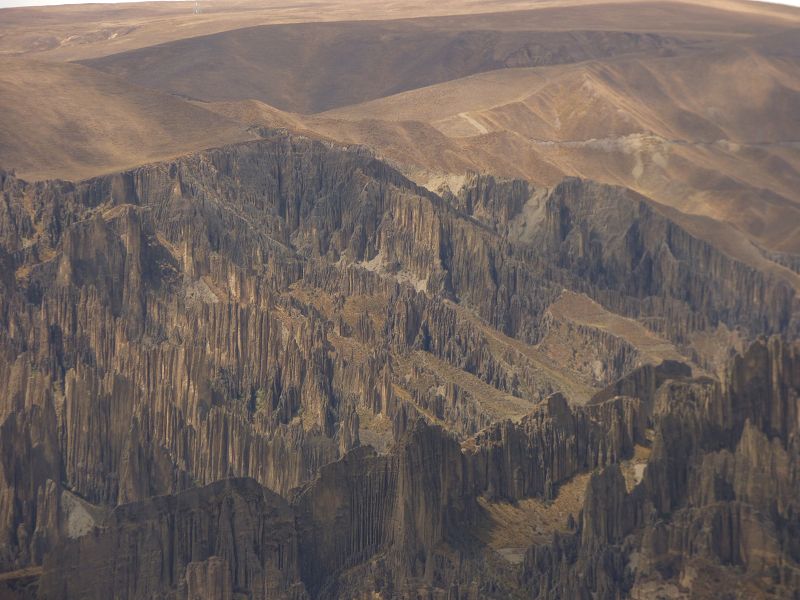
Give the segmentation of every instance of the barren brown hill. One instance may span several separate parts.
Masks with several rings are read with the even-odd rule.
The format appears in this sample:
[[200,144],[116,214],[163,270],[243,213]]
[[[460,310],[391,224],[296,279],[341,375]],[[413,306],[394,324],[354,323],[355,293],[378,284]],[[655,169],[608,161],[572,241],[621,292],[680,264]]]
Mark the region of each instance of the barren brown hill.
[[[701,45],[707,41],[692,36],[678,37],[649,33],[614,31],[550,31],[510,29],[502,22],[492,30],[492,19],[472,18],[454,22],[441,20],[323,23],[254,27],[183,40],[87,61],[88,65],[142,85],[196,99],[212,101],[246,99],[258,99],[283,110],[310,113],[358,103],[486,71],[502,68],[574,63],[594,58],[633,54],[675,54],[688,46]],[[534,27],[538,21],[526,12],[520,18]]]
[[64,178],[77,179],[171,157],[196,150],[254,138],[240,125],[171,95],[141,88],[80,65],[53,63],[16,59],[2,59],[0,66],[0,165],[31,178]]
[[[512,152],[504,157],[470,138],[453,137],[446,135],[432,125],[420,120],[387,120],[374,117],[359,119],[341,119],[324,115],[306,115],[282,111],[257,100],[197,103],[201,106],[247,126],[286,129],[297,133],[344,144],[363,145],[377,152],[417,182],[434,190],[449,182],[448,188],[456,192],[467,172],[495,172],[517,177],[525,177],[530,173],[537,173],[536,180],[554,182],[563,178],[564,172],[541,158],[537,153],[531,152],[516,154]],[[514,148],[513,141],[509,148]]]
[[[191,21],[176,28],[171,41],[157,44],[154,37],[146,47],[124,50],[126,31],[110,33],[107,40],[87,40],[86,63],[142,85],[206,101],[257,99],[284,110],[309,113],[356,103],[499,68],[563,64],[624,55],[671,55],[706,48],[713,43],[781,32],[800,23],[794,11],[767,8],[757,11],[746,3],[720,3],[708,6],[646,0],[614,2],[535,3],[533,10],[395,20],[371,20],[381,13],[367,8],[354,18],[362,20],[241,27],[203,36],[193,32]],[[245,8],[239,8],[197,17],[216,22]],[[317,20],[348,13],[320,7],[317,19],[301,18],[297,20]],[[262,18],[256,10],[246,24],[257,25]],[[461,12],[477,10],[477,5],[460,3]],[[500,2],[495,11],[516,6],[512,3]],[[50,56],[75,59],[79,55],[55,53]],[[410,8],[405,15],[430,14]]]
[[[535,15],[539,28],[554,30],[594,29],[620,31],[689,31],[733,36],[768,31],[799,21],[796,11],[784,6],[740,0],[712,0],[696,4],[658,0],[618,0],[611,2],[592,0],[498,0],[488,3],[478,0],[444,0],[437,2],[418,0],[391,3],[362,0],[323,0],[305,3],[289,3],[282,0],[200,1],[201,14],[194,14],[191,2],[151,2],[92,5],[76,5],[3,9],[0,21],[0,54],[33,54],[57,60],[79,60],[119,53],[178,40],[265,24],[331,21],[378,20],[415,17],[448,16],[439,23],[475,29],[474,25],[464,25],[471,15],[479,14],[485,28],[515,28]],[[519,11],[528,10],[528,19],[520,19]],[[509,16],[495,13],[517,11]]]
[[[482,169],[552,184],[563,174],[572,174],[629,187],[686,213],[708,216],[733,225],[764,246],[776,250],[797,251],[799,242],[800,122],[800,63],[791,54],[798,36],[793,33],[769,41],[769,54],[762,49],[765,43],[716,50],[687,57],[606,60],[559,67],[499,70],[412,91],[363,104],[330,111],[319,117],[357,122],[379,119],[404,123],[425,123],[469,152]],[[398,141],[388,136],[382,142],[368,141],[396,158]]]

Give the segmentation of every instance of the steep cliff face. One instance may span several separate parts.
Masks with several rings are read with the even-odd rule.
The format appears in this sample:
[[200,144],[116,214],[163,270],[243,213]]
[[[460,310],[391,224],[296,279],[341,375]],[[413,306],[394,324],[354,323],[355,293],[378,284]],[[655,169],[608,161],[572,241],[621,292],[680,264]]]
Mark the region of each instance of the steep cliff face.
[[683,343],[692,330],[721,324],[745,326],[753,332],[770,333],[797,332],[797,302],[794,291],[788,284],[739,263],[705,242],[697,239],[632,192],[569,178],[557,186],[545,202],[545,224],[540,240],[547,245],[555,262],[563,268],[582,277],[595,288],[594,293],[602,303],[626,315],[660,317],[652,326],[669,337]]
[[615,465],[592,478],[576,534],[556,538],[551,546],[531,548],[526,558],[523,579],[536,598],[579,597],[616,598],[623,594],[642,599],[657,594],[687,593],[695,597],[743,593],[754,597],[791,598],[798,592],[798,551],[794,541],[798,528],[798,424],[795,419],[774,430],[767,416],[797,409],[799,395],[800,347],[775,338],[754,343],[744,355],[732,358],[728,377],[721,384],[708,380],[667,381],[657,392],[653,450],[641,483],[629,493]]
[[257,597],[296,599],[308,597],[299,577],[298,546],[292,510],[284,500],[248,479],[231,479],[217,482],[206,487],[118,507],[100,528],[78,539],[66,541],[45,563],[39,594],[43,598],[143,598],[162,597],[185,598],[232,598],[244,591]]
[[10,403],[5,412],[0,427],[0,446],[2,453],[0,460],[0,514],[2,518],[0,564],[7,570],[40,563],[60,534],[59,503],[61,476],[58,435],[52,397],[52,382],[48,377],[36,371],[23,359],[4,365],[3,380],[7,382],[5,393]]
[[[421,592],[432,598],[458,589],[459,597],[504,597],[526,593],[538,598],[650,596],[657,590],[682,590],[703,597],[713,578],[725,577],[732,588],[768,584],[765,595],[778,598],[797,588],[795,535],[798,525],[797,427],[792,427],[788,448],[779,436],[766,434],[741,410],[750,394],[732,393],[734,382],[682,379],[666,381],[658,388],[653,449],[641,482],[629,491],[620,464],[636,445],[647,443],[638,400],[618,397],[586,409],[570,408],[559,395],[552,397],[519,426],[510,424],[478,436],[462,448],[452,435],[419,419],[409,426],[394,448],[383,456],[368,448],[358,448],[321,469],[317,477],[284,500],[250,480],[229,480],[170,496],[121,506],[90,533],[58,544],[46,561],[39,593],[45,597],[103,597],[112,589],[122,598],[160,593],[172,597],[202,597],[202,588],[267,597],[343,597],[374,592],[404,598]],[[521,566],[519,588],[512,587],[491,553],[474,536],[480,520],[480,500],[558,498],[557,486],[577,473],[591,471],[582,508],[571,533],[568,521],[550,544],[531,546]],[[800,348],[775,340],[755,343],[744,357],[735,357],[731,364],[766,354],[767,362],[757,361],[736,384],[771,396],[770,407],[798,401]]]
[[[440,196],[417,186],[366,152],[271,133],[264,140],[205,152],[82,182],[24,182],[0,173],[0,546],[0,573],[46,566],[41,591],[49,597],[109,594],[201,598],[207,589],[218,595],[348,596],[358,586],[381,592],[504,596],[517,588],[513,568],[474,542],[482,503],[551,502],[572,478],[634,457],[654,424],[657,434],[645,487],[658,510],[684,502],[687,474],[673,473],[667,446],[691,462],[701,446],[676,442],[683,436],[724,440],[709,468],[735,486],[756,489],[745,473],[748,447],[784,449],[764,451],[779,474],[793,464],[797,399],[796,350],[777,341],[755,346],[733,364],[722,384],[689,379],[690,367],[673,361],[654,366],[654,338],[674,356],[693,334],[723,323],[747,335],[795,328],[796,302],[790,289],[701,243],[640,199],[622,191],[572,179],[550,191],[476,175],[457,193]],[[568,319],[551,308],[567,291],[607,313],[627,316],[622,333]],[[553,581],[569,580],[570,566],[557,557],[583,549],[580,532],[561,538],[562,550],[538,550],[537,560],[560,565]],[[597,490],[618,488],[617,475],[602,475]],[[80,559],[106,575],[88,582]],[[140,517],[148,524],[141,539],[133,529]],[[181,539],[186,529],[199,530],[197,541]],[[601,511],[602,492],[586,495]],[[73,566],[61,573],[56,564],[63,559]],[[609,523],[622,536],[629,527]]]
[[542,321],[542,326],[546,333],[538,346],[545,354],[564,360],[561,364],[564,370],[574,372],[594,386],[608,386],[634,370],[648,360],[642,351],[629,341],[600,328],[575,323],[567,319],[554,318],[548,310]]
[[[316,479],[291,493],[289,502],[270,492],[251,479],[222,480],[207,486],[120,506],[77,536],[69,534],[48,553],[38,595],[45,598],[160,597],[194,598],[217,597],[241,593],[270,598],[339,597],[352,595],[355,575],[360,591],[405,595],[424,589],[435,595],[455,585],[495,585],[491,576],[475,580],[472,575],[478,555],[472,548],[472,531],[479,521],[478,497],[516,499],[553,496],[553,487],[574,474],[616,459],[619,421],[588,422],[584,413],[575,414],[558,395],[541,407],[531,426],[488,443],[478,437],[471,449],[463,450],[454,436],[417,418],[387,455],[379,455],[367,447],[354,449],[338,460],[322,467]],[[576,445],[589,457],[577,462],[566,449]],[[524,472],[535,473],[513,487],[502,484]],[[578,427],[594,428],[584,445]],[[520,437],[528,435],[526,453],[520,453]]]
[[556,496],[557,486],[578,473],[616,462],[631,455],[635,443],[645,441],[638,400],[619,398],[598,406],[593,412],[579,407],[570,408],[562,395],[555,394],[542,403],[534,412],[517,423],[505,422],[491,426],[474,437],[478,450],[476,459],[480,474],[485,478],[487,495],[512,501],[533,496],[551,500]]
[[630,371],[611,385],[596,393],[589,401],[590,406],[601,404],[616,396],[627,396],[637,398],[642,402],[643,414],[646,418],[650,418],[654,412],[656,401],[656,394],[666,381],[690,378],[693,372],[689,365],[675,361],[666,360],[657,365],[647,364]]
[[303,576],[312,594],[319,597],[338,597],[352,592],[339,580],[344,571],[370,561],[385,572],[384,591],[395,589],[404,593],[417,586],[446,587],[448,580],[448,564],[457,553],[454,548],[461,536],[459,530],[474,521],[477,512],[476,493],[469,458],[463,455],[456,440],[439,429],[430,427],[418,419],[388,456],[378,456],[371,452],[358,450],[321,470],[319,478],[302,491],[296,501],[303,559]]

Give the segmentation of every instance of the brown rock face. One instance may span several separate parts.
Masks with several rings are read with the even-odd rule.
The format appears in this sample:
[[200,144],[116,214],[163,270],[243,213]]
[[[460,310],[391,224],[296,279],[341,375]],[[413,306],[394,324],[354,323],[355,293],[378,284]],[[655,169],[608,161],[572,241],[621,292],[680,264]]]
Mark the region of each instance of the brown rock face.
[[[598,289],[594,292],[603,303],[623,314],[658,317],[659,322],[651,325],[671,339],[682,341],[692,330],[719,323],[740,323],[757,332],[797,334],[797,304],[791,287],[734,261],[708,244],[693,237],[634,194],[576,179],[569,179],[555,188],[547,200],[543,241],[551,250],[553,259],[558,265],[582,276]],[[742,294],[745,289],[753,293]]]
[[517,424],[506,422],[488,428],[476,436],[477,451],[476,460],[480,474],[485,480],[487,495],[513,501],[533,496],[554,499],[558,485],[577,473],[616,462],[632,454],[634,442],[643,440],[644,431],[639,419],[639,403],[621,398],[598,406],[593,412],[579,407],[571,410],[563,396],[557,394],[550,397],[535,411]]
[[298,569],[298,543],[291,509],[284,500],[248,479],[231,479],[177,494],[122,506],[114,510],[100,529],[77,539],[64,542],[46,562],[39,592],[42,598],[176,597],[191,598],[233,598],[233,591],[247,590],[257,597],[284,598],[301,598],[305,596]]
[[446,548],[457,543],[460,528],[474,521],[477,506],[475,502],[476,491],[468,457],[463,455],[456,440],[442,431],[417,421],[388,456],[378,456],[366,449],[354,451],[338,462],[323,468],[318,479],[302,491],[296,500],[303,558],[303,575],[313,596],[328,596],[348,593],[339,587],[338,576],[344,571],[378,557],[390,570],[387,583],[393,588],[410,589],[421,582],[438,587],[447,584],[447,563],[452,559]]
[[707,380],[685,380],[665,383],[657,394],[653,452],[641,483],[629,493],[615,466],[592,478],[578,530],[574,535],[554,540],[553,546],[531,548],[526,558],[524,579],[536,598],[593,597],[614,598],[624,593],[641,599],[659,589],[686,590],[701,597],[710,592],[711,581],[719,594],[733,594],[749,588],[760,597],[792,598],[800,589],[797,577],[800,556],[793,540],[799,525],[797,507],[800,489],[798,474],[798,421],[774,430],[768,415],[797,406],[799,395],[800,346],[775,339],[755,342],[744,355],[732,358],[729,377],[721,384]]
[[657,391],[667,380],[691,377],[692,369],[688,365],[674,361],[665,361],[658,365],[647,364],[632,370],[612,384],[599,392],[592,397],[589,404],[593,406],[602,404],[616,396],[627,396],[637,398],[642,401],[643,415],[650,419],[653,414]]
[[[548,190],[532,190],[527,183],[475,175],[458,193],[439,196],[414,184],[367,152],[271,133],[266,138],[81,182],[25,182],[0,173],[0,586],[0,591],[44,598],[280,598],[421,597],[430,598],[581,597],[647,593],[648,585],[695,586],[731,569],[742,583],[768,578],[778,594],[796,585],[799,348],[775,336],[733,359],[721,381],[692,377],[689,361],[645,365],[635,338],[557,319],[550,307],[566,292],[636,326],[636,333],[692,356],[691,337],[722,324],[746,337],[797,331],[798,302],[785,284],[735,261],[693,237],[637,195],[575,179]],[[589,479],[582,513],[547,546],[532,547],[534,535],[497,552],[484,541],[508,532],[484,531],[487,514],[518,514],[557,506],[577,476]],[[641,483],[628,492],[626,470],[652,442],[652,452]]]
[[221,600],[233,600],[233,587],[230,574],[230,568],[227,560],[214,556],[204,561],[189,563],[186,568],[186,581],[187,599],[192,600],[208,600],[217,598]]

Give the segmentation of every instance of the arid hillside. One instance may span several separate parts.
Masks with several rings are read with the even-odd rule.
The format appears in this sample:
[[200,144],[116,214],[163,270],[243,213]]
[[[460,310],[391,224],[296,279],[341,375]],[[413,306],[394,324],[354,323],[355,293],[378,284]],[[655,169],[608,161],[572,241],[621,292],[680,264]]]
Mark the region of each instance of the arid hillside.
[[79,179],[180,155],[194,150],[254,139],[242,125],[171,95],[143,88],[79,65],[20,59],[0,59],[0,164],[30,179],[64,178]]

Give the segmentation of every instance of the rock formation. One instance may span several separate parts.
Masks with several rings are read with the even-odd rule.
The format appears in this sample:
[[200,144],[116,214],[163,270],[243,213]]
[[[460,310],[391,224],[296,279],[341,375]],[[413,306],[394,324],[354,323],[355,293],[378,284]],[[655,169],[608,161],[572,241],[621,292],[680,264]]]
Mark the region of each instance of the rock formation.
[[[368,152],[268,131],[262,139],[80,182],[24,182],[8,172],[0,176],[0,590],[19,598],[228,598],[447,597],[616,597],[660,586],[706,585],[710,573],[735,572],[735,581],[770,580],[776,594],[797,588],[797,447],[799,349],[778,336],[756,342],[718,379],[692,376],[693,334],[737,327],[743,338],[798,332],[798,302],[788,284],[725,256],[631,192],[572,179],[548,191],[483,175],[469,178],[461,190],[440,195],[418,186]],[[479,541],[487,507],[549,507],[576,477],[589,477],[582,513],[561,524],[552,544],[532,546],[519,567]],[[652,364],[636,337],[556,319],[551,309],[566,290],[631,323],[687,359]],[[630,491],[623,472],[653,442],[643,480]],[[591,358],[558,362],[591,347]],[[559,340],[575,337],[574,346],[560,349]]]
[[266,490],[251,479],[230,479],[176,494],[120,506],[113,511],[102,527],[77,539],[67,541],[46,560],[39,592],[41,598],[62,598],[66,597],[99,598],[119,597],[138,598],[176,596],[186,598],[230,598],[244,590],[258,597],[297,599],[307,597],[299,577],[298,542],[291,510],[285,500]]
[[653,450],[641,483],[629,493],[616,465],[592,477],[577,532],[554,540],[551,546],[531,548],[526,558],[523,580],[536,598],[589,597],[614,598],[624,595],[641,599],[660,593],[686,593],[702,597],[714,590],[720,595],[752,594],[759,597],[791,598],[797,595],[799,557],[794,540],[798,529],[798,420],[788,419],[775,430],[768,415],[780,415],[797,410],[800,393],[800,347],[775,338],[755,342],[744,355],[733,357],[727,378],[720,383],[705,379],[669,381],[657,393]]

